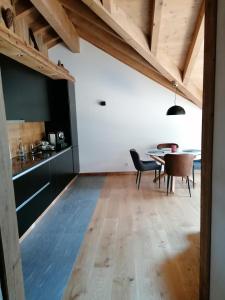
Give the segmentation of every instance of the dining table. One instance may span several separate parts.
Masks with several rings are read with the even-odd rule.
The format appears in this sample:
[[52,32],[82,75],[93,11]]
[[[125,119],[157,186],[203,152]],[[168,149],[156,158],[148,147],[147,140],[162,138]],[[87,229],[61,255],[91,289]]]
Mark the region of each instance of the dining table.
[[[167,154],[171,154],[175,155],[182,154],[189,154],[194,155],[194,160],[200,160],[201,158],[201,150],[199,149],[179,149],[179,148],[174,152],[173,153],[171,148],[161,148],[163,149],[151,148],[153,149],[149,149],[146,153],[147,156],[154,160],[158,163],[162,165],[166,165],[165,164],[164,156]],[[164,177],[167,175],[164,170],[160,175],[160,177]],[[173,193],[175,190],[175,180],[173,180],[173,184],[172,189]],[[158,181],[159,180],[159,176],[156,176],[153,181],[154,182]],[[190,180],[193,180],[191,177]]]

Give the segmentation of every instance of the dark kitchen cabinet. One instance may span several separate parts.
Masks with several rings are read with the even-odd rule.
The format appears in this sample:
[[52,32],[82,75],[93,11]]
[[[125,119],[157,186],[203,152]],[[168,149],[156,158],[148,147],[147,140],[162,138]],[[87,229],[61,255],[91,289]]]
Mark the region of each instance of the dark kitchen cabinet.
[[56,82],[50,80],[48,85],[50,98],[49,98],[51,117],[51,122],[46,122],[45,125],[46,133],[60,131],[64,131],[67,144],[72,145],[73,151],[74,169],[74,173],[79,173],[80,168],[79,167],[78,141],[77,122],[76,105],[75,92],[75,88],[74,83],[64,80],[59,80]]
[[15,194],[16,206],[18,208],[25,201],[31,197],[44,186],[48,183],[50,182],[50,176],[49,163],[45,163],[44,165],[40,166],[27,174],[24,175],[13,181]]
[[73,151],[74,169],[74,173],[78,174],[80,171],[79,157],[78,138],[77,122],[76,103],[75,90],[74,83],[70,82],[67,83],[68,89],[68,95],[70,111],[70,117],[71,137],[71,142],[73,146]]
[[8,58],[3,55],[0,55],[0,62],[2,79],[4,98],[5,102],[6,116],[7,120],[15,120],[38,121],[50,121],[50,112],[48,100],[48,81],[47,77],[16,62]]
[[75,91],[75,87],[73,82],[67,82],[68,93],[70,113],[70,120],[71,134],[71,138],[73,146],[73,147],[77,147],[78,145],[78,137],[77,122],[76,103]]
[[61,155],[50,161],[51,177],[51,193],[52,198],[55,198],[65,187],[73,177],[74,175],[73,168],[73,164],[72,149],[69,149],[69,150],[61,154]]
[[50,183],[47,183],[42,189],[38,191],[36,195],[27,203],[20,209],[17,212],[18,227],[19,231],[19,236],[21,236],[36,220],[45,210],[49,205],[51,200],[50,195]]
[[79,156],[79,150],[78,145],[77,147],[73,147],[73,153],[74,169],[74,173],[77,174],[80,172]]
[[60,193],[74,176],[72,150],[71,148],[55,156],[52,160],[48,161],[13,181],[16,205],[18,223],[19,233],[20,236],[28,229],[45,210]]

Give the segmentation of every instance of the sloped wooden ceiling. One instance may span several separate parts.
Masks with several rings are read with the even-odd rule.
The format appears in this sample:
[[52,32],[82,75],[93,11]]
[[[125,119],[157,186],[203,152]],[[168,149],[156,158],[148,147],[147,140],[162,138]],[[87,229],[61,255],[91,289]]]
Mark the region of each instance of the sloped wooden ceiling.
[[[201,107],[202,100],[203,54],[204,30],[204,1],[200,0],[101,0],[82,0],[86,7],[101,19],[110,28],[128,45],[135,50],[138,55],[143,58],[149,67],[149,77],[155,80],[151,68],[152,68],[167,81],[167,87],[174,80],[178,82],[180,91],[185,97]],[[61,0],[64,6],[72,12],[70,17],[78,29],[80,25],[76,20],[76,6],[80,5],[79,1],[75,1]],[[106,34],[102,33],[102,40]],[[159,75],[156,80],[160,82]],[[161,83],[165,86],[165,80]]]
[[[173,90],[172,81],[178,81],[178,93],[201,107],[202,103],[203,77],[204,20],[204,0],[198,0],[30,0],[14,0],[13,5],[15,9],[17,30],[21,36],[24,22],[31,28],[40,44],[40,49],[47,57],[47,50],[62,40],[72,52],[79,52],[79,36],[162,85]],[[10,0],[0,0],[0,3],[4,3]]]

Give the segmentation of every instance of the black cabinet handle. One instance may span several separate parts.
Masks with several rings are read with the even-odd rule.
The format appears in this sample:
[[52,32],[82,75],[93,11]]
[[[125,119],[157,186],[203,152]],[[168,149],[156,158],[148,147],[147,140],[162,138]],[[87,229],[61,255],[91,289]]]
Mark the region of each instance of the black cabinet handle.
[[36,192],[26,200],[19,206],[16,208],[16,212],[26,205],[28,203],[35,197],[48,187],[50,184],[50,182],[48,182],[38,190],[36,191],[38,192]]

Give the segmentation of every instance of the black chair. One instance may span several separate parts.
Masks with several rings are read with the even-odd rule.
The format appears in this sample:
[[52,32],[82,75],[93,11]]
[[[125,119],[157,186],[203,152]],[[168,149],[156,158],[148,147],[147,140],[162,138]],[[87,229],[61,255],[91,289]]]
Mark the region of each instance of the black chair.
[[137,171],[136,182],[137,185],[138,183],[138,188],[139,190],[141,178],[142,172],[154,170],[155,172],[155,179],[158,171],[159,173],[159,189],[160,187],[160,179],[161,169],[161,165],[159,165],[154,161],[141,161],[139,155],[135,149],[130,149],[130,153],[135,167]]

